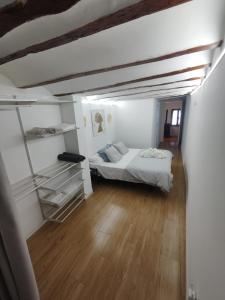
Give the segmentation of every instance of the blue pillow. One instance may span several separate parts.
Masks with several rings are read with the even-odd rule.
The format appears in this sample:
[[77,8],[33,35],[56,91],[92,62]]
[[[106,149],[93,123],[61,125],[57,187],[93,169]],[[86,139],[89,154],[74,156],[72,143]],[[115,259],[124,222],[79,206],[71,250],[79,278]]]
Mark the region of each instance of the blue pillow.
[[105,147],[102,149],[98,151],[99,156],[105,161],[103,162],[110,162],[109,158],[108,157],[105,152],[105,150],[112,146],[112,144],[107,144],[106,147]]

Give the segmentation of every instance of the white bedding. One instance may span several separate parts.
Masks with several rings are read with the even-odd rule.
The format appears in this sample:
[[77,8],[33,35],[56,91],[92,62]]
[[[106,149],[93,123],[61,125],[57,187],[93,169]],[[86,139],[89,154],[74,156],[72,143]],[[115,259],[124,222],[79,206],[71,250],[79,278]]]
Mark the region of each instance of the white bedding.
[[120,161],[115,163],[109,162],[94,163],[90,163],[90,168],[97,169],[101,176],[107,179],[128,181],[129,182],[145,183],[150,185],[154,185],[160,187],[164,191],[169,191],[171,187],[173,177],[171,171],[172,153],[165,150],[168,157],[164,159],[150,158],[144,158],[140,156],[140,152],[144,149],[129,149],[128,153],[124,155]]

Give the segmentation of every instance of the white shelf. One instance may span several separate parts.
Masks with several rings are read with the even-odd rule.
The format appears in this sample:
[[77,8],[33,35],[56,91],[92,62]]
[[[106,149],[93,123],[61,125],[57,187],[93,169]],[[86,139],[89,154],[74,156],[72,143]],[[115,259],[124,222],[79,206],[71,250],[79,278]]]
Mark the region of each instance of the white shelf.
[[40,187],[44,185],[53,180],[64,173],[80,165],[79,163],[75,163],[65,162],[60,161],[55,164],[48,167],[42,170],[33,176],[28,177],[12,185],[13,195],[16,201],[18,201],[26,197],[30,194],[35,191]]
[[56,208],[47,205],[43,205],[43,209],[42,207],[46,219],[57,223],[63,223],[73,212],[76,209],[82,204],[85,199],[83,188],[83,186],[77,193],[75,197],[71,199],[71,198],[67,201],[66,202],[62,207]]
[[0,101],[0,107],[1,105],[6,106],[4,105],[11,106],[15,106],[17,107],[27,105],[56,105],[72,103],[76,103],[76,101],[60,100],[46,100],[28,99],[23,99],[11,98],[13,99],[5,98],[1,98]]
[[[60,191],[56,192],[52,192],[48,193],[45,195],[44,196],[40,195],[41,204],[44,205],[48,205],[53,206],[58,208],[62,207],[77,194],[77,193],[83,186],[83,181],[79,181],[75,183],[72,183],[61,189]],[[40,194],[44,192],[45,190],[45,188],[39,188]]]
[[63,104],[76,103],[76,101],[67,101],[65,100],[66,101],[60,100],[55,100],[57,101],[53,100],[55,101],[48,100],[50,101],[43,101],[39,100],[34,104],[37,105],[58,105]]
[[[70,132],[76,130],[80,129],[74,126],[76,125],[69,124],[64,124],[65,129],[64,127],[63,129],[63,123],[61,128],[60,125],[58,125],[50,127],[48,128],[55,128],[61,130],[54,133],[40,134],[29,134],[27,131],[25,134],[26,139],[29,140],[39,139],[46,138],[54,136],[56,136]],[[66,125],[67,125],[68,128],[66,128]]]
[[[82,180],[82,170],[84,169],[80,168],[76,168],[78,169],[75,169],[76,173],[72,175],[68,178],[67,178],[60,183],[61,184],[56,183],[54,183],[54,186],[49,185],[49,183],[47,184],[42,185],[38,188],[40,189],[47,190],[51,192],[55,192],[56,193],[62,190],[65,185],[70,183],[70,181],[71,181],[76,178],[76,177],[81,176],[80,180]],[[57,184],[57,186],[55,186],[55,184]]]
[[34,104],[38,101],[37,100],[33,99],[20,99],[22,100],[16,99],[10,99],[4,98],[6,99],[0,99],[0,105],[25,105]]

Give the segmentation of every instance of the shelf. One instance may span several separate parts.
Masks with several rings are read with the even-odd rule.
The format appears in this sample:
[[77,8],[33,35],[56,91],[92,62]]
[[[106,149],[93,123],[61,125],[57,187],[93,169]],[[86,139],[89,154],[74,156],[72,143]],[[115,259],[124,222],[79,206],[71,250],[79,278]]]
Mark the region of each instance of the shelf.
[[0,105],[27,105],[34,104],[38,101],[34,99],[26,99],[28,100],[24,99],[23,100],[21,99],[22,100],[16,99],[10,99],[4,98],[6,99],[0,99]]
[[62,100],[46,100],[28,99],[20,99],[14,98],[10,99],[6,98],[2,98],[1,100],[0,98],[0,106],[3,105],[3,106],[5,105],[9,106],[10,105],[18,107],[20,106],[29,105],[56,105],[72,103],[76,103],[76,101]]
[[[73,198],[67,201],[64,205],[64,206],[57,209],[51,208],[47,211],[47,209],[44,213],[46,219],[50,221],[58,223],[62,223],[72,214],[74,210],[78,208],[85,200],[83,189],[79,191],[75,198]],[[45,205],[46,207],[48,206],[46,205]]]
[[[65,205],[65,203],[73,197],[75,196],[75,195],[83,185],[83,181],[81,180],[75,183],[74,182],[66,186],[62,187],[56,191],[53,191],[49,189],[44,187],[41,187],[37,190],[39,191],[39,195],[41,202],[42,205],[48,205],[56,207],[61,207]],[[41,195],[42,193],[46,193],[45,195]]]
[[[72,175],[68,178],[67,178],[62,182],[55,187],[49,186],[49,184],[44,184],[39,187],[39,189],[46,190],[51,191],[49,192],[54,192],[56,193],[62,190],[64,186],[74,179],[75,178],[79,176],[80,174],[82,177],[82,170],[83,170],[82,168],[78,168],[76,171],[76,173]],[[81,178],[80,180],[82,180]]]
[[64,162],[60,161],[55,164],[48,167],[42,170],[33,176],[30,176],[12,185],[13,195],[16,201],[18,201],[26,197],[30,194],[35,191],[40,187],[50,182],[59,176],[70,170],[79,166],[80,166],[80,163],[76,163]]
[[47,101],[43,101],[39,100],[34,104],[37,105],[56,105],[65,104],[74,103],[78,103],[75,101],[70,101],[64,100],[66,101],[60,100],[49,101],[51,100]]
[[54,136],[56,136],[67,133],[71,131],[73,131],[78,129],[80,129],[74,126],[76,125],[63,123],[62,124],[50,127],[44,128],[40,128],[44,130],[47,129],[54,129],[57,131],[53,133],[38,134],[34,134],[27,132],[25,134],[25,138],[28,140],[32,140],[37,139],[46,138]]

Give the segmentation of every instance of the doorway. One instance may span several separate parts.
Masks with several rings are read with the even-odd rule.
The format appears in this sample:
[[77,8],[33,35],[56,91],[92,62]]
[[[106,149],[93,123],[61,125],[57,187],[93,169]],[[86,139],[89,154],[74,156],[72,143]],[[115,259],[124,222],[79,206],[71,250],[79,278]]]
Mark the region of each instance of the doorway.
[[171,99],[162,100],[160,106],[161,123],[160,128],[160,141],[165,145],[171,146],[171,147],[175,148],[179,147],[181,143],[182,133],[182,125],[183,121],[184,105],[185,99],[181,98],[177,98],[169,100]]

